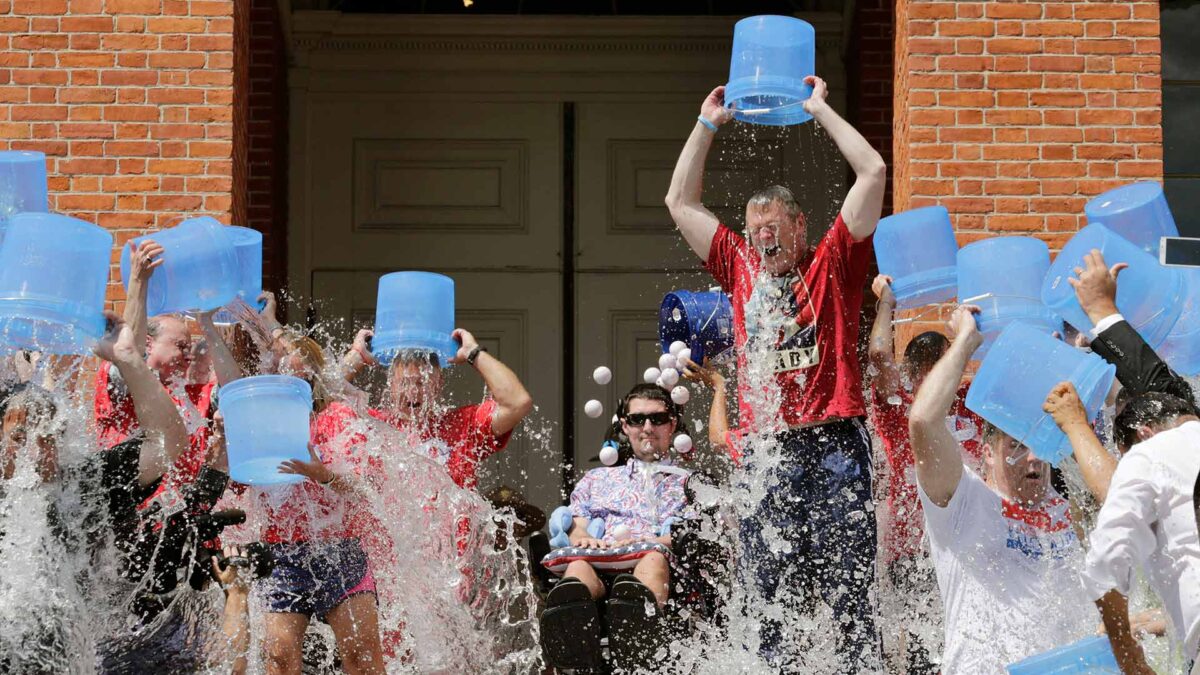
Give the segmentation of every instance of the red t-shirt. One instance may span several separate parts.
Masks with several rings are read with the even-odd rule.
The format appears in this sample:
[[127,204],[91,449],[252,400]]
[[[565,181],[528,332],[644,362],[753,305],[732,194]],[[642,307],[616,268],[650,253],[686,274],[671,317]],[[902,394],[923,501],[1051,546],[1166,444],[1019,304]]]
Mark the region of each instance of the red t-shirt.
[[[913,400],[911,393],[901,386],[890,402],[872,388],[872,423],[884,449],[889,469],[887,484],[887,504],[890,526],[884,529],[883,539],[886,562],[918,555],[924,530],[915,474],[915,461],[909,437],[909,413]],[[972,470],[978,470],[982,461],[982,450],[980,438],[983,423],[977,415],[966,408],[965,399],[969,386],[966,382],[960,386],[946,424],[955,423],[952,430],[964,451],[964,459]]]
[[[213,410],[211,404],[215,381],[203,384],[188,384],[184,386],[185,399],[170,389],[166,389],[178,408],[190,436],[189,449],[177,459],[170,469],[155,495],[160,493],[169,486],[176,487],[188,484],[195,480],[204,462],[208,438],[211,432],[209,424]],[[138,430],[138,423],[132,398],[123,384],[113,380],[111,363],[104,363],[97,373],[94,400],[94,417],[101,448],[110,448],[126,440]]]
[[[785,286],[778,294],[771,293],[771,278],[761,275],[761,254],[733,231],[721,224],[713,238],[706,267],[731,298],[739,372],[746,372],[748,342],[752,339],[768,341],[782,398],[779,414],[789,427],[834,418],[858,417],[865,414],[857,345],[863,288],[872,254],[872,236],[856,243],[839,215],[820,243],[803,257],[797,266],[803,275],[777,280]],[[747,401],[748,378],[739,377],[739,408],[743,427],[753,420]],[[752,353],[762,348],[750,343]],[[761,285],[756,295],[755,284]]]
[[[291,491],[281,503],[275,503],[264,490],[253,494],[265,526],[261,539],[267,543],[296,542],[354,537],[372,529],[372,515],[367,505],[308,479],[290,486]],[[310,437],[323,463],[339,473],[351,473],[368,480],[379,480],[383,469],[377,460],[368,456],[363,446],[367,440],[363,431],[350,428],[357,416],[353,410],[344,404],[335,402],[313,417],[310,423]]]
[[[511,431],[498,437],[492,432],[492,421],[496,408],[495,400],[489,399],[481,404],[461,407],[449,412],[435,422],[430,438],[423,439],[433,442],[430,455],[446,466],[455,484],[463,488],[473,490],[477,487],[477,466],[488,457],[504,448],[511,437]],[[386,421],[401,430],[406,429],[402,423],[385,412],[372,409],[369,413],[375,418]]]

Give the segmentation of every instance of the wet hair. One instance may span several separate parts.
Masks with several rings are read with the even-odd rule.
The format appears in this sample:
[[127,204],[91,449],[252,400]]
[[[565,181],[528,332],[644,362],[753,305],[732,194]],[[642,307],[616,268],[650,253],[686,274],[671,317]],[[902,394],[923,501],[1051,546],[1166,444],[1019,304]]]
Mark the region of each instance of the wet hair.
[[923,371],[930,368],[942,357],[949,345],[949,341],[944,334],[935,331],[926,331],[914,337],[904,349],[904,359],[907,366],[912,369]]
[[985,420],[982,422],[982,428],[980,432],[980,438],[983,443],[994,444],[994,442],[1004,437],[1005,435],[1000,429],[993,424]]
[[428,365],[437,368],[441,368],[439,356],[436,353],[428,351],[408,349],[399,351],[395,356],[393,360],[393,364],[406,364]]
[[764,208],[776,203],[781,204],[790,218],[795,218],[801,215],[802,211],[799,203],[790,189],[779,185],[771,185],[756,192],[750,197],[747,203],[747,208],[752,207]]
[[147,336],[151,339],[156,339],[162,330],[164,321],[170,320],[174,320],[182,322],[182,320],[179,316],[172,314],[166,314],[149,318],[147,322]]
[[308,381],[312,389],[314,411],[320,413],[333,401],[323,380],[326,362],[324,352],[320,345],[311,338],[286,329],[281,337],[285,337],[289,349],[299,356],[305,364],[314,374]]
[[673,401],[668,391],[654,383],[643,383],[635,386],[623,397],[618,406],[617,415],[619,419],[623,421],[627,414],[629,403],[635,399],[658,401],[664,403],[666,409],[675,420],[678,427],[682,422],[682,412],[680,406]]
[[1129,448],[1139,442],[1138,429],[1145,426],[1154,427],[1166,425],[1180,417],[1197,414],[1195,408],[1187,401],[1171,394],[1159,392],[1146,392],[1131,398],[1114,420],[1114,435],[1117,445],[1122,448]]

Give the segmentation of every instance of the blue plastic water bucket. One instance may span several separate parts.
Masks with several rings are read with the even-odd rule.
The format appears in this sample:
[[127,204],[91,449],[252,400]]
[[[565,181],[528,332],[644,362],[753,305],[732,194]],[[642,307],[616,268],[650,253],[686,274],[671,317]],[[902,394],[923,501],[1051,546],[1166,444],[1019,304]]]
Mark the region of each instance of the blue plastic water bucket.
[[[227,228],[212,217],[199,217],[186,220],[171,228],[132,239],[135,245],[146,239],[151,239],[163,247],[162,264],[151,277],[147,291],[148,312],[151,316],[167,313],[214,310],[222,307],[234,299],[239,289],[240,278],[237,254]],[[127,244],[122,248],[120,261],[122,277],[126,290],[129,286],[130,248]]]
[[1056,465],[1072,452],[1069,442],[1050,416],[1041,410],[1046,397],[1058,382],[1069,380],[1073,383],[1090,419],[1096,419],[1115,376],[1115,368],[1096,355],[1072,347],[1053,337],[1038,326],[1016,321],[1004,329],[981,364],[968,392],[966,406],[1010,436],[1030,448],[1038,458]]
[[1085,206],[1085,214],[1089,224],[1100,224],[1138,246],[1157,259],[1161,237],[1172,237],[1179,236],[1177,227],[1160,184],[1156,182],[1139,182],[1109,190],[1089,200]]
[[721,291],[710,291],[702,292],[677,290],[665,295],[660,306],[659,327],[660,342],[664,353],[668,352],[671,344],[676,341],[682,341],[688,344],[693,362],[702,364],[706,358],[715,358],[733,346],[734,336],[731,304],[728,297]]
[[264,375],[242,378],[220,388],[219,403],[224,419],[231,479],[256,486],[304,481],[303,476],[278,473],[279,464],[290,459],[310,460],[307,445],[310,439],[310,417],[313,405],[311,386],[302,379],[284,375]]
[[48,192],[45,153],[34,151],[0,151],[0,228],[6,219],[17,213],[24,212],[48,212]]
[[[262,272],[263,260],[262,247],[263,237],[261,232],[250,228],[229,225],[225,230],[233,243],[238,265],[238,286],[237,297],[247,304],[260,310],[265,306],[265,302],[259,302],[258,298],[262,291]],[[214,317],[215,324],[236,324],[237,318],[226,310],[221,310]]]
[[4,244],[0,248],[0,343],[10,348],[33,350],[56,354],[90,354],[92,347],[105,330],[104,310],[113,242],[113,236],[99,226],[74,218],[57,214],[25,212],[13,215],[9,220]]
[[1009,675],[1072,675],[1076,674],[1097,675],[1120,675],[1121,672],[1107,636],[1096,636],[1087,638],[1065,646],[1030,657],[1007,667]]
[[1166,337],[1156,350],[1160,356],[1177,372],[1186,376],[1200,375],[1200,270],[1188,269],[1178,269],[1184,281],[1181,306],[1179,316]]
[[880,273],[893,277],[892,287],[898,308],[904,309],[945,302],[953,299],[957,292],[957,242],[947,208],[940,206],[929,206],[895,214],[880,220],[874,236],[874,249]]
[[1003,329],[1015,321],[1022,321],[1036,325],[1048,334],[1061,329],[1061,320],[1041,301],[1041,287],[1050,264],[1049,249],[1044,241],[1031,237],[996,237],[978,241],[962,248],[957,254],[957,274],[960,302],[978,305],[982,311],[976,317],[985,342],[973,356],[983,358]]
[[1130,267],[1121,273],[1117,287],[1116,303],[1118,310],[1152,348],[1157,348],[1173,329],[1184,307],[1187,292],[1183,273],[1176,269],[1161,266],[1156,259],[1137,246],[1102,225],[1092,224],[1079,231],[1066,245],[1051,265],[1042,287],[1042,298],[1046,305],[1080,331],[1088,333],[1094,326],[1077,301],[1074,290],[1068,281],[1075,267],[1084,267],[1084,258],[1092,249],[1100,249],[1108,266],[1124,261]]
[[458,344],[453,338],[455,311],[455,293],[454,280],[444,275],[426,272],[407,271],[390,273],[381,277],[378,284],[375,326],[371,349],[382,364],[388,365],[398,352],[410,350],[435,353],[438,357],[443,368],[458,351]]
[[799,124],[812,119],[801,104],[812,96],[812,87],[804,83],[804,77],[815,74],[815,29],[806,21],[786,16],[762,15],[742,19],[735,25],[729,78],[725,92],[726,105],[735,111],[735,119],[756,124],[778,126]]

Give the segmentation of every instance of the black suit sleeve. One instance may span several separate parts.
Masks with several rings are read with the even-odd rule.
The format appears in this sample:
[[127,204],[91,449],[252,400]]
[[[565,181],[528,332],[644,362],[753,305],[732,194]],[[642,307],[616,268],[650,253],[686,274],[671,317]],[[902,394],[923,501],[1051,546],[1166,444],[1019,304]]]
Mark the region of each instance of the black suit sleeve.
[[1100,333],[1091,345],[1094,352],[1116,367],[1118,380],[1133,395],[1154,392],[1166,393],[1180,398],[1195,406],[1194,395],[1188,383],[1171,369],[1167,365],[1127,321],[1122,320]]

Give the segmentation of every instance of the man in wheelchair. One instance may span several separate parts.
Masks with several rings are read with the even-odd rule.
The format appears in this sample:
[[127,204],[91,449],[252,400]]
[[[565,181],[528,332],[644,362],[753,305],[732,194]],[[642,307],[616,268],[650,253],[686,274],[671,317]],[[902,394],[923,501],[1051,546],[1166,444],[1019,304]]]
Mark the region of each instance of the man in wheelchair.
[[601,637],[606,627],[611,658],[620,668],[652,668],[654,653],[668,641],[672,629],[664,618],[673,561],[671,526],[688,516],[684,484],[691,472],[673,465],[668,456],[674,434],[680,423],[680,410],[663,388],[652,384],[637,385],[624,397],[618,409],[619,425],[633,452],[624,464],[592,469],[581,478],[572,493],[569,507],[561,507],[552,518],[552,545],[560,546],[543,560],[543,565],[562,577],[549,592],[541,622],[542,638],[548,662],[559,668],[602,668]]

